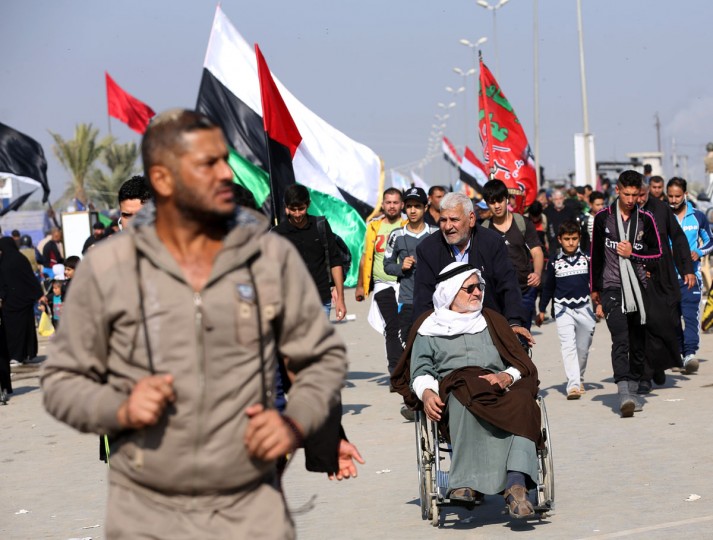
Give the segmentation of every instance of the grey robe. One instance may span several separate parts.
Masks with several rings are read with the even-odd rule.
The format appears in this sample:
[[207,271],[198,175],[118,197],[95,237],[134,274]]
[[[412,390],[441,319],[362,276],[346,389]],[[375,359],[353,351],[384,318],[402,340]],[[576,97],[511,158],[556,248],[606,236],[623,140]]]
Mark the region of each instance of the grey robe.
[[[468,487],[486,494],[500,493],[506,488],[507,470],[523,472],[536,482],[538,471],[536,450],[534,442],[523,437],[512,435],[476,417],[452,396],[448,396],[449,428],[453,448],[449,478],[449,489]],[[452,370],[468,366],[477,366],[496,373],[507,368],[493,343],[488,330],[475,334],[466,334],[450,337],[416,336],[411,357],[411,381],[421,375],[430,374],[439,381]]]

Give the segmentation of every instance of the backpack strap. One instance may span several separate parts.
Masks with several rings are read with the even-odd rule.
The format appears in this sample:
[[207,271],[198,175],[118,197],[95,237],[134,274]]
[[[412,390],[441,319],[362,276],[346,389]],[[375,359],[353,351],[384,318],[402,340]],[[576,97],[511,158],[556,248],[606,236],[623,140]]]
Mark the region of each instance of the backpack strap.
[[524,218],[521,214],[517,213],[513,213],[513,218],[518,229],[523,236],[524,238],[526,235],[526,225],[524,219]]
[[326,218],[323,216],[316,216],[316,223],[318,234],[324,250],[325,255],[326,269],[329,284],[333,286],[333,281],[331,273],[331,262],[330,258],[327,234],[326,229]]
[[[524,218],[521,214],[516,213],[512,213],[513,218],[517,227],[521,234],[525,237],[526,227],[525,223]],[[490,219],[485,219],[481,225],[486,228],[490,228]]]

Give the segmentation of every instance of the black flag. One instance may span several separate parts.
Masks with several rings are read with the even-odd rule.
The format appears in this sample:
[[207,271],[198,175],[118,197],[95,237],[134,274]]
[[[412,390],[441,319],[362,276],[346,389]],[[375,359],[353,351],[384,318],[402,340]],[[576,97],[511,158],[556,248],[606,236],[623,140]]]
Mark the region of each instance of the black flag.
[[36,185],[43,189],[42,203],[47,203],[50,191],[46,175],[47,169],[47,164],[42,147],[38,142],[31,138],[0,122],[0,175],[6,174],[14,177],[20,181]]
[[18,197],[14,200],[6,207],[0,210],[0,218],[11,211],[17,211],[36,190],[32,191],[24,194]]

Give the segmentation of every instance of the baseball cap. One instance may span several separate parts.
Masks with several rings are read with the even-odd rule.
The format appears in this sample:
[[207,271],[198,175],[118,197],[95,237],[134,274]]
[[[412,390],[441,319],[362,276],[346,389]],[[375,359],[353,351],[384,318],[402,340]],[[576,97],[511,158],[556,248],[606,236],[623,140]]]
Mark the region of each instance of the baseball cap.
[[425,192],[422,188],[416,187],[412,187],[407,190],[404,194],[403,198],[404,202],[408,200],[416,200],[421,203],[425,205],[428,200],[427,196]]
[[488,206],[484,199],[481,199],[476,205],[477,208],[483,210],[488,209]]

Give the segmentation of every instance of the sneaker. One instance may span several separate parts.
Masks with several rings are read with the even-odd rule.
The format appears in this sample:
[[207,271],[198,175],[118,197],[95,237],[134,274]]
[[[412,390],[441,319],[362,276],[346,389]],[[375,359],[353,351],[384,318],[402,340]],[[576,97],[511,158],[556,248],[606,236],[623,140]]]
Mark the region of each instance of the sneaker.
[[636,402],[629,396],[625,396],[627,397],[622,398],[620,404],[620,413],[622,418],[626,418],[633,417],[634,413],[636,409]]
[[11,359],[10,362],[10,366],[13,367],[21,366],[23,365],[22,362],[19,361],[14,359]]
[[638,388],[636,392],[637,394],[642,395],[650,393],[652,390],[652,385],[651,381],[647,380],[641,380],[638,385]]
[[36,365],[41,363],[44,361],[44,357],[39,356],[34,358],[26,360],[25,365]]
[[693,354],[688,354],[684,359],[684,374],[691,374],[697,372],[699,367],[699,362],[697,358],[695,358]]
[[415,412],[407,407],[403,406],[400,411],[400,413],[404,419],[405,419],[410,422],[416,421],[415,420]]

